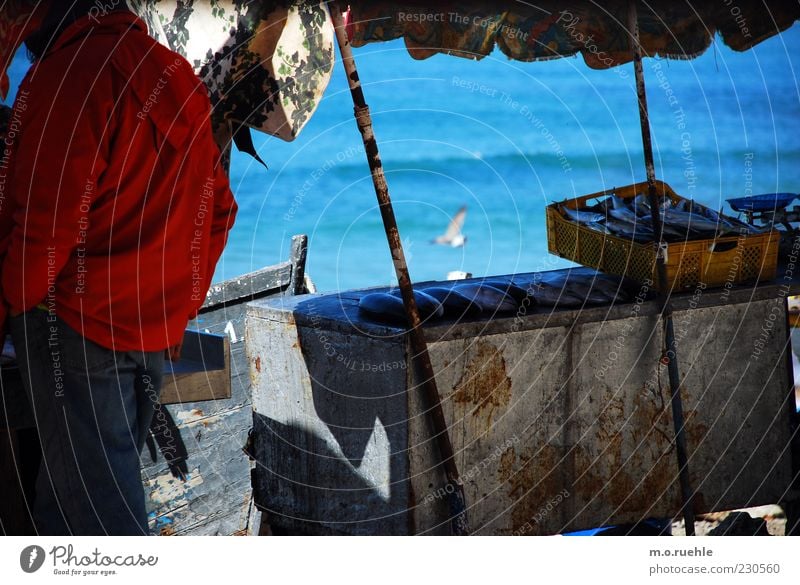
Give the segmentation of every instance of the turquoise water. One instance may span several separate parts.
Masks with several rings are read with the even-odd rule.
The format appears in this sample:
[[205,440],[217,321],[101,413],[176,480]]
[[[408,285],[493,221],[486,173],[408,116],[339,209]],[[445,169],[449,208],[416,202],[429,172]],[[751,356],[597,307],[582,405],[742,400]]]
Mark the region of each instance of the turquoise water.
[[[551,202],[645,179],[632,65],[604,71],[589,70],[580,57],[535,63],[512,62],[498,52],[478,62],[440,55],[424,61],[412,60],[400,40],[355,50],[413,279],[441,279],[452,269],[483,275],[528,271],[569,265],[547,253],[544,207]],[[800,52],[800,27],[795,27],[745,53],[735,53],[718,41],[703,56],[691,61],[645,59],[645,68],[658,176],[679,193],[718,208],[730,197],[768,192],[800,192],[800,96],[796,57]],[[291,234],[309,234],[308,272],[322,291],[385,284],[395,279],[341,64],[337,61],[332,81],[314,117],[293,144],[259,134],[254,141],[269,170],[236,153],[230,177],[241,210],[215,279],[229,278],[287,258]],[[446,228],[449,216],[466,203],[466,247],[457,250],[428,243]],[[22,59],[17,60],[12,83],[25,67]]]

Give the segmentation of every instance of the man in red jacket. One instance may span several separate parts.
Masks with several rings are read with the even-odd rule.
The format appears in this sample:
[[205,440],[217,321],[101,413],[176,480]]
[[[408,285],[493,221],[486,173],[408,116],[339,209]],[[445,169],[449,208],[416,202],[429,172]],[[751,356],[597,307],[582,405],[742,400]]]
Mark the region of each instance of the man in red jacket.
[[0,165],[9,170],[0,207],[1,296],[38,427],[44,455],[38,482],[34,515],[41,534],[146,534],[148,530],[139,457],[159,394],[165,349],[179,347],[185,327],[203,301],[237,211],[210,127],[210,104],[205,87],[184,59],[148,37],[145,24],[127,9],[98,14],[95,1],[53,2],[40,27],[24,41],[35,62],[19,89],[0,154]]

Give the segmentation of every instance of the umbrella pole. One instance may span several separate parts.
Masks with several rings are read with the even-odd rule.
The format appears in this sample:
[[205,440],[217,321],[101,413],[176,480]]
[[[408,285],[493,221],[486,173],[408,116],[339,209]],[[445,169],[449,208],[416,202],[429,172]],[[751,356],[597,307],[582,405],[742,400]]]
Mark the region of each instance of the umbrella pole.
[[659,283],[661,310],[665,333],[666,355],[670,388],[670,398],[675,436],[675,441],[682,501],[682,514],[684,519],[686,535],[691,536],[695,535],[693,500],[693,492],[690,481],[683,409],[680,391],[680,382],[673,323],[673,313],[668,292],[660,290],[667,282],[664,249],[662,223],[655,182],[654,161],[640,45],[636,0],[630,0],[628,14],[629,28],[633,41],[633,57],[643,145],[651,213],[652,228],[659,238],[656,260],[657,275]]
[[412,285],[384,173],[368,107],[366,103],[351,49],[341,10],[335,2],[329,5],[354,105],[354,114],[362,137],[383,222],[406,312],[411,327],[409,335],[416,370],[422,381],[421,385],[435,433],[434,438],[438,447],[448,484],[446,491],[449,496],[452,532],[456,535],[467,535],[468,529],[464,492],[455,460],[454,453],[442,407],[417,305],[414,298]]

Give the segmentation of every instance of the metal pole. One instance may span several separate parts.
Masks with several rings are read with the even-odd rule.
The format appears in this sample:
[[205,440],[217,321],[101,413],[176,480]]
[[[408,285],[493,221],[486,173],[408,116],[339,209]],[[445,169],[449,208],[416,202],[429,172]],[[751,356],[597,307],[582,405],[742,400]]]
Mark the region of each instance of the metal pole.
[[412,285],[384,173],[368,107],[363,92],[354,60],[341,11],[335,2],[329,5],[342,58],[354,105],[354,114],[362,137],[383,222],[406,312],[411,327],[409,334],[413,357],[433,426],[436,441],[449,487],[446,491],[449,495],[452,533],[456,535],[467,535],[468,529],[464,492],[455,461],[454,453],[441,403],[417,305],[414,298]]
[[666,343],[666,356],[670,389],[670,398],[675,434],[675,441],[682,501],[682,513],[685,524],[686,535],[691,536],[695,534],[693,502],[693,492],[690,481],[683,409],[680,393],[680,382],[673,323],[673,315],[668,291],[662,290],[667,284],[662,224],[655,182],[654,160],[642,63],[642,53],[639,39],[638,18],[636,0],[631,0],[629,4],[628,19],[629,29],[632,39],[633,56],[644,154],[648,187],[648,196],[650,204],[652,228],[659,239],[656,257],[656,266],[659,285],[659,296]]

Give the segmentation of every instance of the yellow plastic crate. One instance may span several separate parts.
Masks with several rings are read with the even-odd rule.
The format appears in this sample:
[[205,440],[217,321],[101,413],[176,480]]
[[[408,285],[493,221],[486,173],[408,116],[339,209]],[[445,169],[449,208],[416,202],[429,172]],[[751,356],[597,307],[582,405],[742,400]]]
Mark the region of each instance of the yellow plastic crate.
[[[647,193],[648,187],[646,181],[628,186],[595,193],[549,205],[546,209],[548,248],[551,253],[606,273],[629,277],[641,282],[649,280],[662,291],[691,289],[702,283],[709,288],[750,281],[775,279],[780,235],[777,231],[752,235],[733,235],[713,239],[668,243],[666,253],[667,286],[659,282],[656,273],[656,243],[639,243],[614,235],[605,234],[578,224],[563,216],[558,208],[562,205],[575,209],[591,205],[590,200],[603,198],[613,194],[622,198],[632,198],[641,193]],[[657,192],[676,201],[683,199],[665,183],[656,180]]]

